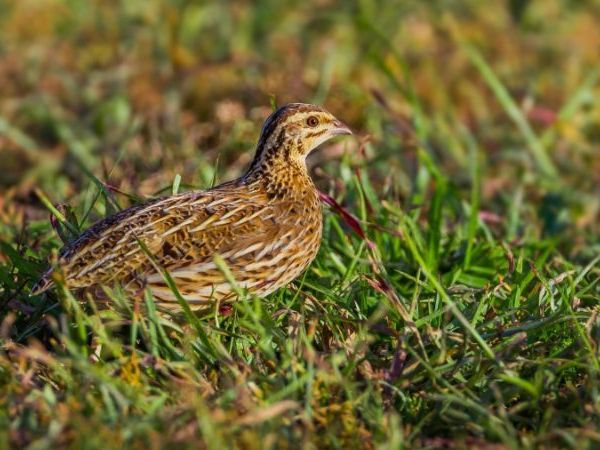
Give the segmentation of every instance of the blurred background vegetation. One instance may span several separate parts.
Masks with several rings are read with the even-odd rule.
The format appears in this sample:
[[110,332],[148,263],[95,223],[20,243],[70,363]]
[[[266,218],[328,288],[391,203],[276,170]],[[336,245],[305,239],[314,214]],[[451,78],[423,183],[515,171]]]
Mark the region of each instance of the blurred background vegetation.
[[[60,241],[49,224],[45,198],[54,204],[69,203],[86,224],[111,212],[111,201],[98,201],[97,181],[105,183],[121,208],[138,198],[169,193],[178,174],[183,188],[205,188],[240,174],[250,161],[262,122],[275,103],[306,102],[322,104],[356,131],[357,139],[328,145],[310,157],[315,183],[363,219],[373,210],[374,231],[396,227],[402,211],[426,232],[427,264],[444,272],[450,295],[462,295],[455,281],[481,290],[482,307],[455,299],[461,308],[475,308],[473,323],[485,318],[490,346],[498,343],[507,359],[513,345],[509,333],[495,341],[494,327],[517,325],[522,318],[545,321],[547,311],[567,313],[582,297],[591,324],[598,298],[598,271],[586,266],[600,251],[600,1],[592,0],[421,1],[137,0],[0,0],[0,294],[2,310],[0,374],[10,395],[1,394],[0,427],[10,425],[12,445],[80,445],[99,429],[98,449],[105,445],[192,445],[199,427],[203,436],[228,436],[227,424],[238,404],[227,410],[234,384],[253,379],[254,362],[240,372],[214,372],[209,363],[199,376],[204,396],[214,395],[219,377],[224,377],[223,410],[192,403],[193,413],[216,421],[189,425],[178,406],[160,413],[170,395],[182,404],[195,396],[175,382],[156,381],[167,374],[141,375],[135,351],[116,371],[86,366],[71,353],[62,363],[96,374],[93,383],[106,383],[115,372],[126,387],[117,384],[92,395],[85,374],[68,382],[50,360],[28,372],[35,344],[21,360],[9,353],[35,334],[50,348],[52,340],[40,330],[22,287],[31,285]],[[371,379],[355,366],[345,369],[339,388],[316,389],[326,378],[315,380],[315,395],[322,406],[340,406],[297,426],[331,448],[373,447],[372,439],[391,445],[484,446],[484,441],[446,441],[459,422],[477,436],[520,446],[552,445],[553,426],[585,427],[581,435],[598,443],[598,363],[582,368],[598,352],[592,338],[580,346],[581,327],[544,329],[526,344],[532,363],[516,379],[491,363],[462,385],[451,360],[463,346],[434,330],[452,325],[436,306],[426,306],[417,327],[429,336],[426,345],[438,373],[464,389],[476,392],[453,417],[440,407],[441,397],[425,398],[445,385],[413,354],[413,376],[402,383],[400,417],[384,414],[381,405],[364,410],[340,399],[348,379],[389,380],[399,356],[394,336],[374,339]],[[394,240],[376,239],[388,268],[409,271],[416,279],[396,273],[392,284],[407,298],[419,299],[421,267],[397,241],[408,234],[399,224]],[[262,448],[252,440],[261,435],[284,449],[286,440],[300,437],[295,425],[281,437],[262,422],[283,414],[290,404],[273,402],[264,416],[241,418],[234,434],[244,448]],[[315,318],[316,335],[326,336],[324,321],[333,326],[322,354],[334,355],[349,334],[353,303],[346,312],[327,306],[334,319]],[[586,290],[574,301],[565,290],[565,307],[533,304],[534,296],[578,272]],[[309,276],[313,282],[350,262],[353,256],[330,257],[337,239],[332,231],[323,257]],[[505,399],[482,379],[498,377],[536,395],[506,416],[504,408],[516,405],[521,394],[509,390]],[[273,399],[288,401],[286,373],[277,372],[278,359],[266,351],[268,380],[281,382]],[[117,439],[110,425],[137,411],[157,422],[134,421]],[[483,268],[478,273],[454,272],[462,265],[466,247]],[[56,401],[52,383],[81,383],[72,396]],[[118,403],[129,383],[141,393],[139,403]],[[531,291],[525,316],[518,308],[533,277],[528,270],[542,278]],[[103,418],[87,423],[93,398],[104,405]],[[571,378],[544,378],[549,366],[565,368]],[[525,281],[497,275],[515,269],[511,248]],[[490,404],[490,418],[477,420],[474,404]],[[515,297],[509,306],[491,295],[502,288]],[[56,411],[61,428],[61,438],[52,435],[51,418]],[[476,353],[461,369],[467,371],[488,356]],[[366,202],[353,183],[357,176],[367,184]],[[523,430],[546,435],[540,440],[515,437]],[[16,387],[34,373],[40,381],[31,388]],[[553,341],[566,343],[555,354],[544,346]],[[285,335],[296,326],[287,323],[273,332]],[[565,431],[561,436],[576,449],[578,441]],[[261,398],[250,381],[245,396]],[[524,411],[540,412],[539,422],[530,421]],[[373,310],[364,309],[351,320],[364,320]],[[165,343],[156,353],[163,356],[173,350]],[[595,379],[590,389],[582,393],[583,380]],[[547,354],[566,359],[546,362]],[[432,298],[437,289],[422,285]],[[362,292],[373,291],[363,280]],[[243,425],[258,424],[251,433]]]
[[[503,214],[516,202],[536,208],[529,219],[546,221],[545,232],[558,232],[567,222],[587,230],[598,226],[600,165],[597,147],[600,131],[598,92],[600,34],[598,23],[600,8],[595,1],[503,1],[483,6],[479,1],[355,1],[257,2],[1,0],[0,7],[0,135],[3,157],[0,161],[3,214],[18,214],[40,205],[31,194],[33,186],[48,192],[53,202],[71,201],[83,187],[80,165],[124,191],[148,196],[169,185],[177,172],[185,183],[206,187],[217,159],[220,179],[238,174],[250,160],[259,129],[274,96],[278,104],[293,101],[322,103],[366,137],[368,166],[394,198],[408,201],[426,182],[419,182],[415,148],[423,145],[459,187],[468,179],[469,146],[475,146],[481,160],[483,201],[495,212]],[[331,148],[314,162],[323,163],[343,154],[342,148]],[[585,233],[572,246],[584,245]]]

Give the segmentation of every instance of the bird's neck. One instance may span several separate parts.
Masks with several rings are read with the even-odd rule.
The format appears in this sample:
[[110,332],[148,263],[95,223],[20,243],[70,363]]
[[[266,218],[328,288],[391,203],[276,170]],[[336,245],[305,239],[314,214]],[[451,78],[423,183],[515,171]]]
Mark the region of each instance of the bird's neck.
[[279,148],[273,147],[258,148],[254,159],[247,173],[242,179],[249,184],[260,183],[270,197],[284,199],[299,198],[314,193],[315,187],[308,173],[305,161],[294,157],[300,153],[289,145],[282,144]]

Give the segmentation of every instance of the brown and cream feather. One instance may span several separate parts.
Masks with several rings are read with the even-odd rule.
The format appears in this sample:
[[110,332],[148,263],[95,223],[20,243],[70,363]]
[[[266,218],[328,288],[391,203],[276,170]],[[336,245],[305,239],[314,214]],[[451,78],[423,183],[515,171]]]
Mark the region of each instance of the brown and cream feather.
[[[265,122],[253,161],[247,173],[239,178],[206,191],[193,191],[154,200],[126,209],[95,224],[63,249],[59,255],[58,266],[67,287],[75,289],[121,282],[127,291],[135,292],[147,285],[156,300],[166,307],[178,307],[174,293],[165,282],[162,274],[157,272],[148,252],[158,264],[169,272],[182,296],[193,306],[212,300],[230,300],[236,295],[215,261],[216,253],[222,257],[239,286],[258,296],[264,296],[285,285],[301,274],[318,253],[322,229],[322,213],[317,191],[306,169],[305,158],[312,149],[335,135],[350,134],[349,129],[321,107],[296,103],[279,108]],[[48,271],[33,292],[38,293],[52,286],[52,271]]]

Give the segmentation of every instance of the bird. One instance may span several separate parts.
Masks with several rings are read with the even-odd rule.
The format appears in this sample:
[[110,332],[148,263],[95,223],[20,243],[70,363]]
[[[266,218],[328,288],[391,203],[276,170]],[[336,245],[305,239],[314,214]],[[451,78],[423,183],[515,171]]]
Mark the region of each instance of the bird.
[[251,164],[241,177],[206,190],[195,190],[150,200],[128,208],[97,222],[60,250],[56,265],[48,270],[31,290],[33,296],[51,288],[59,278],[69,290],[86,289],[119,283],[127,293],[134,294],[149,288],[157,305],[171,310],[181,309],[177,296],[160,269],[168,272],[180,295],[193,310],[213,302],[226,302],[236,300],[241,290],[261,298],[288,284],[302,274],[316,256],[321,244],[323,219],[319,193],[308,172],[305,159],[316,147],[336,136],[353,134],[350,128],[321,106],[302,103],[290,103],[276,109],[264,122]]

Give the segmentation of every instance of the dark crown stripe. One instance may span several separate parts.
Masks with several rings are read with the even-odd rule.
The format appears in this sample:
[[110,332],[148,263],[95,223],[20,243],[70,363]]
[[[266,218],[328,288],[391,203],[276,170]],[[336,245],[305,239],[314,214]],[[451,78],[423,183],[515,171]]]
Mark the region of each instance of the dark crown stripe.
[[267,118],[261,132],[261,136],[259,142],[264,144],[269,136],[274,132],[278,125],[286,121],[287,118],[297,113],[313,111],[323,111],[323,109],[314,105],[310,105],[301,103],[291,103],[280,107]]

